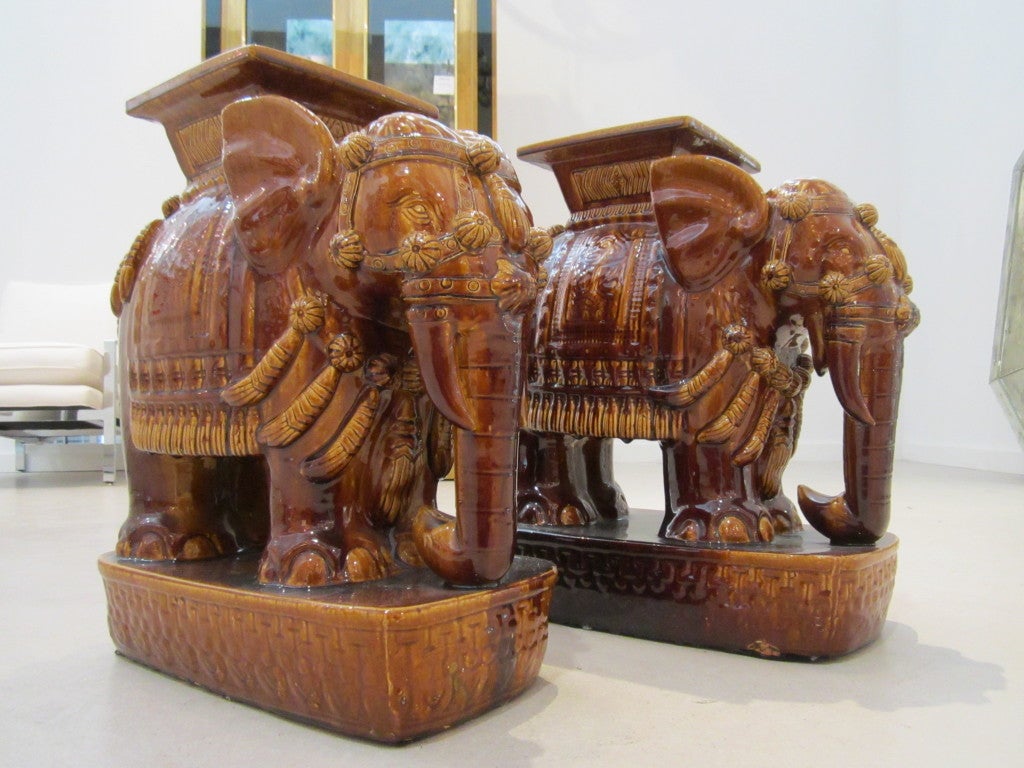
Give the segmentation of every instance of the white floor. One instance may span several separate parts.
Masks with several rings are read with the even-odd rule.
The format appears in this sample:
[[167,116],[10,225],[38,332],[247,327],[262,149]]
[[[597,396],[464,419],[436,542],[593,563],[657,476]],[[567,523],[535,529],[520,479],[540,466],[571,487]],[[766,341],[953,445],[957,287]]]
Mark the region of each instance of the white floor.
[[[1024,580],[1020,550],[1024,525],[1024,477],[910,464],[897,466],[893,529],[902,539],[897,587],[882,638],[870,647],[838,661],[817,664],[776,662],[552,626],[545,664],[535,685],[519,699],[475,721],[407,747],[384,747],[324,733],[223,699],[115,657],[106,629],[104,596],[94,559],[112,546],[125,509],[126,484],[104,487],[96,474],[0,476],[0,766],[277,766],[352,765],[543,766],[551,765],[842,766],[1024,765]],[[660,468],[653,464],[623,464],[618,475],[634,506],[661,504]],[[841,487],[835,467],[805,463],[792,466],[787,477],[833,493]]]

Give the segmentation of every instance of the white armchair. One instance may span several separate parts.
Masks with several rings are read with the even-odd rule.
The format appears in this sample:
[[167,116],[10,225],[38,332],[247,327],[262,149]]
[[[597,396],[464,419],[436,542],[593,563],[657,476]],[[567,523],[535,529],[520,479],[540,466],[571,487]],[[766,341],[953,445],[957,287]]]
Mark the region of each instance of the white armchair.
[[[0,293],[0,436],[15,439],[15,467],[21,471],[102,468],[104,482],[113,482],[119,458],[116,400],[116,321],[109,309],[110,284],[66,285],[10,281]],[[101,436],[101,442],[78,440],[83,436]]]

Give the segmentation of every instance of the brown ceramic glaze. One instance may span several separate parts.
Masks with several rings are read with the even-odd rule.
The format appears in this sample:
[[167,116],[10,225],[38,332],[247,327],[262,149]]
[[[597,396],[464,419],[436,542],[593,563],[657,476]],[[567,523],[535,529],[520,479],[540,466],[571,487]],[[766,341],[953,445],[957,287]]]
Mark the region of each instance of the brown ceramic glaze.
[[567,227],[555,237],[527,340],[529,357],[520,502],[520,520],[535,524],[588,523],[624,515],[627,507],[611,476],[610,449],[599,444],[612,438],[660,440],[665,462],[666,512],[659,534],[668,539],[725,543],[765,542],[801,526],[793,505],[781,492],[781,474],[796,447],[803,395],[813,370],[828,371],[845,412],[846,492],[832,499],[801,489],[800,503],[811,523],[837,544],[871,543],[886,531],[903,338],[917,324],[917,310],[906,296],[911,284],[901,251],[878,229],[875,208],[855,205],[835,186],[819,180],[790,182],[765,194],[748,172],[758,166],[749,156],[691,118],[674,118],[583,135],[523,148],[519,157],[554,170],[572,213]]
[[657,535],[662,514],[654,510],[632,510],[628,519],[601,521],[584,529],[569,527],[532,527],[520,531],[518,552],[555,562],[559,575],[550,616],[553,622],[647,639],[749,654],[769,659],[790,658],[816,659],[842,656],[873,642],[883,629],[895,582],[898,541],[890,532],[872,546],[833,546],[814,532],[779,534],[771,544],[745,547],[668,543]]
[[[119,322],[123,420],[131,507],[113,556],[101,560],[115,645],[127,656],[226,695],[347,733],[388,741],[405,740],[448,727],[516,695],[536,676],[543,653],[554,568],[539,561],[513,563],[515,463],[522,387],[522,322],[536,291],[531,220],[510,163],[492,140],[438,123],[434,107],[385,88],[278,52],[251,46],[219,56],[128,103],[131,114],[163,123],[189,184],[139,236],[119,268],[110,300]],[[436,486],[456,462],[458,519],[436,511]],[[447,585],[496,587],[467,592]]]
[[549,603],[556,570],[546,561],[518,557],[507,577],[493,588],[452,591],[426,569],[406,569],[391,579],[305,591],[259,588],[256,581],[256,554],[184,563],[128,561],[107,555],[100,561],[109,607],[110,632],[118,651],[127,657],[225,696],[342,733],[390,743],[405,741],[436,732],[481,713],[521,693],[538,675],[547,643]]
[[[154,560],[201,558],[261,546],[260,579],[266,583],[306,586],[380,578],[423,560],[451,583],[478,584],[496,581],[510,565],[514,528],[514,469],[521,381],[521,322],[534,295],[536,266],[528,253],[532,221],[508,161],[489,138],[448,128],[429,116],[435,108],[383,87],[273,51],[254,47],[226,53],[130,102],[130,113],[163,122],[190,184],[139,237],[118,272],[112,298],[120,329],[131,509],[117,545],[122,556]],[[434,510],[435,485],[452,462],[454,431],[458,472],[458,520]]]

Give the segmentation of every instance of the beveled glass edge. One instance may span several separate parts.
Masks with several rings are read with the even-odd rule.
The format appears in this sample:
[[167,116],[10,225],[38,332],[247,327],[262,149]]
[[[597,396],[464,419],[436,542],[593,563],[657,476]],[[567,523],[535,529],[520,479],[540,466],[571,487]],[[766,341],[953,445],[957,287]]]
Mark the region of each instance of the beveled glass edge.
[[994,333],[992,359],[990,373],[990,382],[994,383],[1001,377],[1009,375],[1014,371],[1004,371],[1002,362],[1004,355],[1008,316],[1007,305],[1010,289],[1010,282],[1014,275],[1015,255],[1024,261],[1024,212],[1021,208],[1024,203],[1021,186],[1024,181],[1024,153],[1022,153],[1015,164],[1012,176],[1010,200],[1007,221],[1001,278],[997,304],[997,315]]

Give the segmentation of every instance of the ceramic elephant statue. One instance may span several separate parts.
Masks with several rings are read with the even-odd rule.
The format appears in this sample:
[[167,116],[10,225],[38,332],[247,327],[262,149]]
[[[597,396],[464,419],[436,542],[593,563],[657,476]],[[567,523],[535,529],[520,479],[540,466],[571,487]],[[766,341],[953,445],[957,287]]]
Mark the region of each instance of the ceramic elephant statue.
[[[877,228],[877,213],[871,205],[855,205],[836,186],[819,180],[789,182],[766,194],[742,165],[753,165],[718,136],[704,136],[691,153],[658,145],[654,159],[622,159],[622,135],[612,138],[594,137],[519,152],[521,157],[554,167],[573,212],[567,228],[557,234],[528,334],[529,358],[520,496],[520,521],[536,525],[586,524],[627,514],[627,506],[611,474],[611,438],[658,440],[663,450],[666,512],[658,535],[669,539],[723,543],[766,542],[801,525],[794,506],[782,492],[781,478],[798,440],[803,395],[813,371],[829,373],[844,414],[845,493],[829,498],[801,487],[798,501],[809,522],[836,544],[872,543],[886,531],[904,337],[915,327],[919,313],[907,297],[912,286],[901,250]],[[631,130],[631,145],[645,134]],[[566,153],[578,153],[567,168]]]
[[[532,223],[510,164],[493,141],[411,111],[387,113],[337,141],[326,121],[290,98],[265,94],[229,103],[220,117],[223,135],[222,174],[141,235],[114,287],[119,314],[132,508],[117,545],[121,556],[189,560],[262,546],[261,582],[306,587],[381,578],[405,564],[427,565],[452,584],[492,583],[504,574],[512,559],[514,528],[514,470],[522,384],[521,325],[535,292],[535,263],[526,252]],[[454,458],[457,468],[457,521],[436,511],[435,489]],[[234,274],[219,273],[240,254],[245,263]],[[204,253],[201,268],[194,268],[195,252]]]

